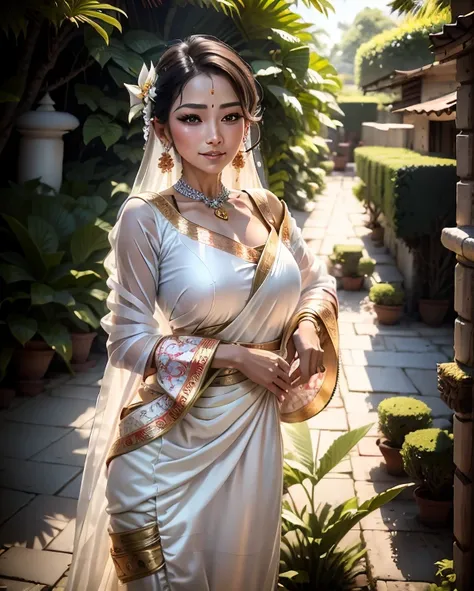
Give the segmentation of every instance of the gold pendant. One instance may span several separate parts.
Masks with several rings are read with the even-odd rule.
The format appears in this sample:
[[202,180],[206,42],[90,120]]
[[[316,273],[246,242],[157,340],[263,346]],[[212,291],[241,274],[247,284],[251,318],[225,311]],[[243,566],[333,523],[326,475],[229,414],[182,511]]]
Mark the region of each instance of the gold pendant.
[[222,207],[219,207],[214,210],[214,212],[215,216],[223,220],[227,221],[229,218],[227,211]]

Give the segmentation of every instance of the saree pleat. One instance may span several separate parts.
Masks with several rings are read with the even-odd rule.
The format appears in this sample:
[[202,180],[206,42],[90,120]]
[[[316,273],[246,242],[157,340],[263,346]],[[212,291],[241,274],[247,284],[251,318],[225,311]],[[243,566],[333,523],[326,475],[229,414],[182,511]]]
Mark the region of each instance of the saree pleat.
[[[111,591],[119,588],[119,571],[128,591],[274,591],[278,576],[283,452],[279,420],[285,420],[285,410],[271,392],[247,379],[231,385],[213,383],[222,370],[211,369],[213,353],[221,342],[253,344],[280,342],[279,354],[285,355],[291,327],[301,313],[316,313],[325,327],[323,338],[328,340],[327,375],[337,368],[337,311],[333,278],[328,276],[323,263],[312,256],[285,205],[281,222],[270,229],[268,240],[257,260],[231,239],[222,240],[206,229],[187,223],[172,207],[155,196],[153,202],[139,197],[128,200],[111,235],[109,315],[102,322],[108,334],[109,361],[103,381],[79,502],[74,558],[68,583],[69,591]],[[328,403],[326,392],[336,386],[322,374],[318,386],[296,391],[294,404],[286,413],[288,419],[317,412]],[[126,540],[136,531],[128,563],[122,550],[113,556],[121,563],[113,569],[108,532]],[[150,354],[155,348],[160,359],[159,371],[149,388],[144,383],[144,372]],[[264,217],[272,224],[264,193],[251,192]],[[140,398],[145,389],[153,393],[147,401]],[[158,564],[162,552],[164,565]]]

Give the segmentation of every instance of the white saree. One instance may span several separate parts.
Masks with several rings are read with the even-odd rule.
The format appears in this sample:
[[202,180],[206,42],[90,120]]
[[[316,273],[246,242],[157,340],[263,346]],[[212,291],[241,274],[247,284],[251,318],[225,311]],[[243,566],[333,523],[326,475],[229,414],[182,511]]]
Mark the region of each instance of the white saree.
[[[336,387],[338,342],[336,284],[321,261],[311,253],[285,204],[283,220],[273,220],[262,189],[249,191],[270,227],[267,242],[260,248],[251,248],[187,220],[161,195],[144,194],[128,200],[111,235],[115,263],[110,279],[109,313],[102,322],[109,335],[109,359],[98,407],[99,426],[93,430],[86,463],[87,478],[81,490],[74,556],[68,583],[69,591],[110,591],[122,588],[133,591],[274,591],[278,577],[283,456],[280,421],[301,421],[315,415],[326,406]],[[211,369],[213,355],[220,341],[254,344],[286,355],[286,345],[301,317],[310,312],[323,321],[324,373],[315,381],[293,390],[282,406],[271,392],[234,371]],[[158,342],[158,372],[144,384],[142,377],[150,354]]]

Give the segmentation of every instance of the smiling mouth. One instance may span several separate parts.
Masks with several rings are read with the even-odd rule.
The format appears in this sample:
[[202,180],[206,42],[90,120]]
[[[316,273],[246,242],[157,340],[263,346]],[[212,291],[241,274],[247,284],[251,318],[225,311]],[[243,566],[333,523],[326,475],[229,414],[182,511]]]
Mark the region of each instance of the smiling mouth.
[[226,153],[216,152],[209,152],[207,153],[202,153],[200,154],[206,156],[211,157],[215,157],[224,155]]

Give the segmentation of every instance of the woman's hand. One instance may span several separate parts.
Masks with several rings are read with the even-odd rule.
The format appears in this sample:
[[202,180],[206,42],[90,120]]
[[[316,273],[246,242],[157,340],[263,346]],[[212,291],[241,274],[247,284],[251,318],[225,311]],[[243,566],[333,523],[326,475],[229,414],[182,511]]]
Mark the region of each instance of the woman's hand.
[[315,327],[312,322],[302,321],[293,334],[288,344],[288,350],[287,361],[291,364],[297,353],[299,360],[299,365],[291,375],[291,386],[295,387],[303,383],[309,382],[312,376],[317,373],[325,371],[323,363],[323,350]]
[[280,402],[283,402],[291,384],[289,373],[290,366],[285,360],[274,352],[258,349],[241,347],[238,365],[238,369],[245,375],[254,382],[263,386],[274,394]]

